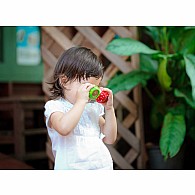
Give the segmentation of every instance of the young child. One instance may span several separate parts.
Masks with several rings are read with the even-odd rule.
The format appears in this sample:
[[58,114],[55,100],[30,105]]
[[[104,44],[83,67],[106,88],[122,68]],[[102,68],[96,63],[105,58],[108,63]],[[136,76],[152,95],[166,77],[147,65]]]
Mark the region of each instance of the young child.
[[95,86],[99,86],[101,80],[103,76],[103,66],[94,53],[90,49],[83,47],[72,47],[64,52],[59,59],[54,70],[52,86],[50,90],[52,95],[52,100],[49,100],[45,105],[45,110],[46,124],[48,131],[48,133],[52,143],[52,150],[55,160],[54,169],[77,170],[88,170],[92,169],[95,170],[102,169],[113,170],[113,162],[109,151],[104,143],[108,144],[112,144],[115,142],[117,134],[117,126],[115,114],[113,106],[113,96],[112,91],[107,88],[102,88],[109,93],[108,100],[106,103],[101,104],[96,102],[92,103],[89,100],[89,90]]

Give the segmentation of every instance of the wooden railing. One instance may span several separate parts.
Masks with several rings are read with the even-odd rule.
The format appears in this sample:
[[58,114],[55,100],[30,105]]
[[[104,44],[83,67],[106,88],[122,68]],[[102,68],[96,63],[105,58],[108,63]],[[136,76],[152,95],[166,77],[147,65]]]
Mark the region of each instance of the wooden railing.
[[[130,60],[126,61],[130,56],[124,56],[122,57],[114,54],[106,50],[107,44],[117,35],[121,37],[129,37],[137,39],[137,27],[86,27],[74,26],[76,27],[42,27],[42,54],[44,65],[44,71],[43,88],[44,92],[47,97],[50,95],[46,82],[50,81],[53,70],[58,58],[63,51],[73,46],[78,45],[85,46],[91,49],[95,54],[101,58],[105,66],[105,73],[101,85],[106,86],[109,80],[118,72],[126,73],[139,67],[139,59],[138,55],[133,55]],[[136,87],[131,91],[121,91],[114,96],[114,105],[117,117],[118,125],[118,135],[117,140],[114,145],[109,145],[108,148],[110,151],[114,161],[114,169],[145,169],[145,161],[144,156],[145,152],[144,141],[144,134],[142,122],[143,122],[142,115],[142,96],[140,87]],[[50,161],[53,162],[50,144],[48,141],[47,146],[47,153]]]

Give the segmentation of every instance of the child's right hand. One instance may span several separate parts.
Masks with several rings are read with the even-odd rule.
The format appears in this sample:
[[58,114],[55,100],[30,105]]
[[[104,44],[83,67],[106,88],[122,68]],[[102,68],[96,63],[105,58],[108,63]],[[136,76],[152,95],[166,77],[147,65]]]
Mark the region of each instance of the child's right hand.
[[78,88],[76,96],[76,101],[84,101],[86,104],[89,100],[89,93],[90,89],[94,87],[96,85],[89,83],[83,83],[85,84],[80,84],[82,85]]

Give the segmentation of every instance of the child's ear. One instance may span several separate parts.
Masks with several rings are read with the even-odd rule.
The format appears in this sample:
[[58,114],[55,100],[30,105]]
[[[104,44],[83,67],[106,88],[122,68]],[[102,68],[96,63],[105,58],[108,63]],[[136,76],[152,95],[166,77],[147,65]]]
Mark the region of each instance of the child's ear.
[[64,87],[64,85],[67,81],[67,77],[63,75],[63,77],[62,75],[59,79],[59,82],[62,87]]

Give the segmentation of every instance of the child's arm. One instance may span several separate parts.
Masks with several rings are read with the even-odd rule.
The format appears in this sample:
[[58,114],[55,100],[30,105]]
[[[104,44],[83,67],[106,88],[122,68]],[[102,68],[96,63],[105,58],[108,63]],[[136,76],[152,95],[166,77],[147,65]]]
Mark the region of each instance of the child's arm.
[[54,112],[50,117],[50,124],[51,128],[55,129],[58,133],[64,136],[68,135],[77,125],[79,121],[84,109],[87,102],[88,102],[89,96],[89,90],[95,85],[87,84],[84,84],[78,89],[77,94],[76,101],[74,105],[70,111],[66,113],[58,112]]
[[113,96],[112,91],[106,88],[103,89],[109,93],[108,101],[107,102],[103,104],[105,108],[105,119],[102,117],[100,117],[100,125],[102,133],[106,136],[103,139],[103,141],[107,144],[113,144],[115,142],[117,135],[117,125],[115,113],[113,105]]

